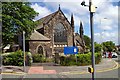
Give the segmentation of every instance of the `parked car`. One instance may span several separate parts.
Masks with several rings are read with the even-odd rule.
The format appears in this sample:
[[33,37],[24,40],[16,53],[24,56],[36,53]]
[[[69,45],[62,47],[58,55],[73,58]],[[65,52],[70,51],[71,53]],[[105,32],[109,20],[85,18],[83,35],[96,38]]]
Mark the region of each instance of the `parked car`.
[[115,52],[119,55],[120,55],[120,51]]
[[117,58],[118,56],[118,54],[116,52],[112,52],[112,58]]

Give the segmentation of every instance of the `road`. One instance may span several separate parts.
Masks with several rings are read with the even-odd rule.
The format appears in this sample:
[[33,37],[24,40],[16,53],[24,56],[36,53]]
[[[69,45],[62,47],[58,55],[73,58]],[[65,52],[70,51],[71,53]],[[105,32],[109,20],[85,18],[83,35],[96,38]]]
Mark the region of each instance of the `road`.
[[[45,75],[41,74],[40,76],[40,74],[36,75],[37,74],[32,75],[34,74],[28,75],[29,74],[25,75],[4,75],[2,76],[8,79],[1,79],[4,80],[33,80],[46,79],[46,78],[50,80],[58,79],[63,78],[61,79],[68,78],[77,79],[81,78],[82,79],[87,79],[85,78],[90,79],[91,78],[91,74],[89,73],[87,74],[71,74],[65,75],[61,74],[51,75]],[[108,72],[102,72],[96,73],[95,77],[97,78],[101,78],[106,79],[106,78],[110,80],[112,79],[115,80],[115,78],[118,78],[118,69],[114,69],[116,70],[106,71]]]
[[[66,78],[69,79],[67,78],[71,79],[70,78],[73,80],[73,77],[75,79],[79,79],[80,77],[80,80],[82,79],[86,80],[84,79],[88,80],[86,79],[90,80],[91,76],[91,74],[90,73],[84,74],[78,74],[74,73],[76,74],[72,73],[74,74],[57,74],[51,75],[37,74],[39,75],[33,74],[27,74],[23,75],[25,74],[19,75],[9,75],[11,74],[6,75],[2,75],[3,79],[1,80],[41,80],[37,78],[41,78],[44,79],[42,78],[46,79],[46,78],[50,80],[59,79],[61,80],[62,77],[62,79]],[[109,80],[116,80],[114,79],[118,80],[116,79],[119,78],[120,76],[117,75],[120,75],[119,71],[120,73],[120,71],[117,70],[119,69],[112,69],[112,70],[100,72],[96,72],[95,77],[96,78],[102,78],[106,80],[108,79]],[[116,58],[112,59],[119,63],[120,60]],[[7,79],[4,79],[5,78]]]

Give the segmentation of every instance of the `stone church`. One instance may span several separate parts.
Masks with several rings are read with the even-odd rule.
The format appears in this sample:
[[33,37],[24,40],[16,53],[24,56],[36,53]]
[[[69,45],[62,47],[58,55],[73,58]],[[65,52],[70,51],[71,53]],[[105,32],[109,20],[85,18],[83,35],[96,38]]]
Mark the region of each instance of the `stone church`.
[[83,39],[83,35],[84,31],[83,30],[83,26],[81,22],[80,23],[80,34],[74,32],[74,27],[75,29],[74,22],[74,18],[72,14],[71,17],[71,22],[69,22],[60,8],[59,6],[59,9],[55,12],[38,20],[38,25],[31,35],[29,41],[28,39],[29,45],[29,51],[34,54],[35,53],[43,54],[44,56],[49,57],[53,56],[56,53],[63,54],[64,47],[71,46],[77,46],[79,50],[79,52],[84,52],[85,50],[85,44]]

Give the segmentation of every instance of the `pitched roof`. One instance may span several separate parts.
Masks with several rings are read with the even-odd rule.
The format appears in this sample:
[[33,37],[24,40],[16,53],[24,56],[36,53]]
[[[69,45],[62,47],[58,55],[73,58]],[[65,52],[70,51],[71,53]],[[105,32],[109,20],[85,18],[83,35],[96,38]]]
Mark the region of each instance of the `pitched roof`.
[[37,20],[39,24],[36,29],[40,29],[43,28],[43,25],[49,22],[57,13],[61,12],[66,19],[69,24],[72,25],[70,23],[64,14],[61,9],[57,9],[59,10],[51,14],[49,14],[49,15],[42,18],[38,20]]
[[74,36],[76,43],[77,43],[81,46],[84,46],[84,40],[82,40],[82,39],[78,33],[75,33],[75,38]]
[[36,29],[39,29],[43,27],[43,23],[44,24],[51,20],[56,13],[58,13],[58,11],[57,11],[53,13],[48,15],[49,16],[46,16],[38,20],[39,25],[38,25]]
[[45,41],[46,40],[51,40],[40,33],[35,30],[34,31],[30,37],[30,40],[40,40],[38,41],[43,40]]

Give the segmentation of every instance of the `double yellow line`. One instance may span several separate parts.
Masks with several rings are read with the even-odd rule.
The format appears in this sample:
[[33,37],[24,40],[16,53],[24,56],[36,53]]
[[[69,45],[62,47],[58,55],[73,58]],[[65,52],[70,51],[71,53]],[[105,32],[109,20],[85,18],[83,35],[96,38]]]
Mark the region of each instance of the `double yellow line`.
[[[120,66],[120,64],[114,61],[115,65],[111,68],[108,69],[96,70],[96,72],[103,72],[110,71],[116,69],[118,69]],[[58,74],[88,74],[90,72],[84,71],[83,72],[77,71],[74,71],[70,72],[62,72]]]
[[98,70],[95,72],[103,72],[110,71],[116,69],[118,69],[120,67],[120,63],[119,65],[116,61],[114,61],[115,65],[111,68],[107,69]]
[[5,75],[25,75],[27,73],[21,72],[14,72],[10,73],[8,72],[4,72],[0,74]]

